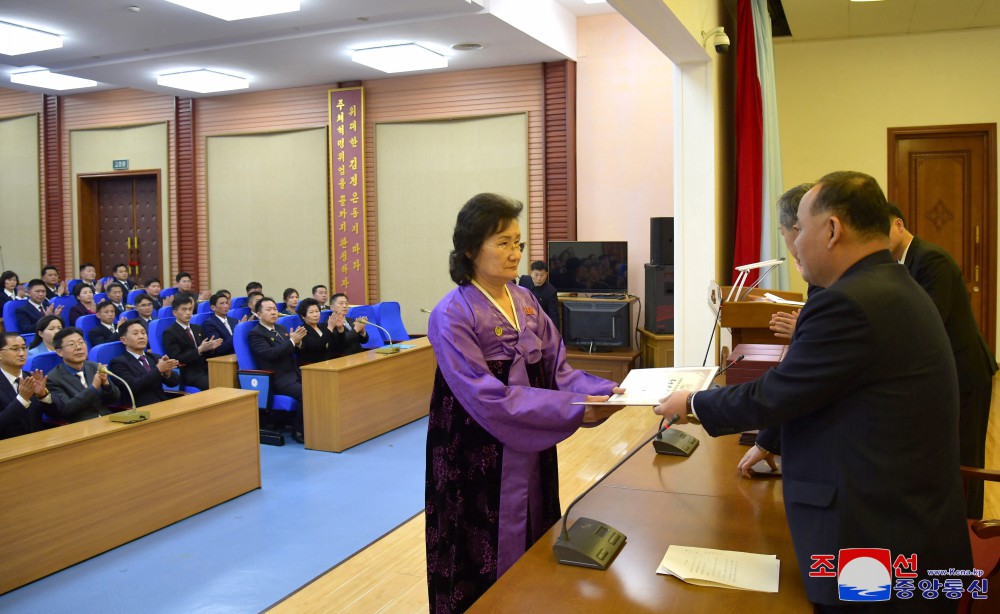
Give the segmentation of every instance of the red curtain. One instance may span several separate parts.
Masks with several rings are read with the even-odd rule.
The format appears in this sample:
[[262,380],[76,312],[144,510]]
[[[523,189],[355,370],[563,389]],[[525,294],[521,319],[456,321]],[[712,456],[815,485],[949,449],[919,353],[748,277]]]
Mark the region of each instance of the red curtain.
[[[757,66],[752,7],[749,0],[739,0],[736,42],[737,80],[735,119],[736,163],[737,170],[736,201],[736,220],[734,265],[739,266],[759,261],[761,245],[763,161],[762,102]],[[751,271],[747,283],[756,282],[758,271]],[[733,271],[734,281],[737,274]]]

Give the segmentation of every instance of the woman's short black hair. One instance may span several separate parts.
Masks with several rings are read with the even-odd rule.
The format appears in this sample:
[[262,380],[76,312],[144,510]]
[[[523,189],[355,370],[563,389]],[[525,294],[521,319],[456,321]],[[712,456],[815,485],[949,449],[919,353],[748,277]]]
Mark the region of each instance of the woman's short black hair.
[[13,271],[9,270],[3,272],[0,276],[0,290],[6,289],[2,286],[7,282],[8,279],[14,278],[19,284],[19,276]]
[[42,333],[53,321],[62,321],[57,315],[45,315],[36,322],[35,329],[35,335],[28,349],[35,348],[43,342]]
[[73,288],[72,292],[73,296],[79,299],[80,294],[84,288],[89,288],[93,291],[95,290],[93,286],[86,282],[81,282],[76,284]]
[[296,289],[292,288],[288,288],[284,290],[283,295],[283,300],[286,302],[293,292],[294,294],[298,295],[298,291]]
[[458,214],[453,237],[453,248],[449,257],[450,276],[456,284],[462,285],[470,282],[474,273],[474,262],[485,240],[490,236],[505,229],[518,218],[523,209],[522,202],[500,195],[489,193],[482,193],[474,196],[464,205]]
[[315,299],[311,297],[301,300],[298,304],[296,310],[297,315],[304,320],[306,314],[309,308],[313,306],[320,308],[319,302]]

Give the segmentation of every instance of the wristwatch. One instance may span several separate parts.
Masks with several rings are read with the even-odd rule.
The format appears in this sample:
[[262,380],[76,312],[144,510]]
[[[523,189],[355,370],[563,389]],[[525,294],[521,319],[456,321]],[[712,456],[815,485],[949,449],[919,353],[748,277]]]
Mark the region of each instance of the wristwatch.
[[686,418],[689,423],[700,426],[701,422],[695,414],[693,407],[693,399],[697,393],[693,392],[687,397],[686,402]]

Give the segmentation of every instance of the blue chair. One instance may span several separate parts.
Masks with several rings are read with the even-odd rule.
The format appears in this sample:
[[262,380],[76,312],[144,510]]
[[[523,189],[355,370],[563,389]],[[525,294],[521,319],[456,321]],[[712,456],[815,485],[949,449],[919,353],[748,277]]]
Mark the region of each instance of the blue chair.
[[319,322],[322,324],[326,323],[329,319],[333,310],[327,309],[320,312],[320,318]]
[[31,342],[32,342],[35,337],[35,333],[25,333],[27,334],[23,334],[19,335],[24,339],[25,344],[30,347]]
[[171,296],[176,295],[180,290],[176,287],[170,287],[168,288],[162,289],[159,295],[160,300],[162,301]]
[[102,292],[98,293],[96,293],[94,297],[95,303],[96,304],[100,303],[106,299],[106,293]]
[[71,308],[79,303],[75,296],[61,296],[53,298],[50,302],[57,307],[61,306],[63,307],[63,311],[67,316]]
[[128,292],[126,300],[126,305],[135,305],[135,302],[139,296],[145,293],[145,289],[135,289]]
[[198,303],[195,310],[196,314],[211,313],[211,304],[207,301]]
[[[364,318],[377,325],[380,325],[374,307],[369,305],[361,305],[352,307],[348,311],[348,317],[353,319]],[[383,332],[374,326],[366,328],[368,335],[368,341],[361,344],[363,348],[370,349],[382,347],[388,342]]]
[[133,309],[130,309],[123,312],[118,318],[117,322],[123,322],[132,319],[137,319],[138,315],[137,311]]
[[68,294],[72,295],[72,292],[75,286],[83,281],[79,279],[72,279],[67,281],[67,290]]
[[411,339],[401,318],[400,306],[398,302],[381,302],[373,306],[376,316],[376,322],[388,331],[391,338],[389,341],[393,343],[407,341]]
[[89,331],[99,324],[100,322],[96,314],[88,314],[78,318],[75,324],[76,327],[81,329],[84,335],[84,339],[88,339]]
[[191,323],[199,326],[203,326],[206,321],[214,315],[211,311],[206,312],[201,312],[193,315],[191,319]]
[[99,282],[100,282],[102,288],[106,288],[108,284],[116,280],[113,276],[107,276],[105,277],[100,278]]
[[238,296],[231,299],[230,309],[237,309],[247,307],[248,302],[248,298],[245,296]]
[[250,315],[250,309],[247,307],[239,307],[241,308],[230,309],[227,315],[237,320],[241,320],[242,318]]
[[153,320],[150,324],[148,332],[148,345],[150,350],[154,353],[162,356],[164,352],[162,341],[163,332],[173,324],[176,319],[172,317],[163,317]]
[[279,312],[279,313],[284,312],[286,306],[286,302],[276,302],[276,307]]
[[290,331],[303,325],[301,318],[297,315],[287,315],[278,318],[277,323],[283,326]]
[[34,357],[25,364],[24,370],[29,371],[40,369],[46,375],[55,367],[62,363],[62,359],[56,351],[39,354]]
[[157,312],[157,318],[173,318],[172,306],[168,305],[160,308]]
[[7,302],[3,306],[3,318],[5,331],[10,332],[24,333],[35,332],[33,331],[19,331],[17,325],[16,310],[26,303],[22,300],[12,300]]
[[88,353],[88,360],[106,365],[113,359],[121,354],[125,353],[126,349],[124,344],[120,341],[106,343],[100,344],[90,349]]
[[[249,332],[253,327],[257,326],[257,322],[243,322],[237,325],[233,333],[233,341],[238,364],[238,378],[241,389],[258,391],[258,409],[267,409],[279,411],[295,411],[300,409],[300,403],[291,397],[274,393],[271,387],[271,378],[272,372],[259,369],[250,349],[248,341]],[[282,435],[278,433],[276,438],[280,441],[279,445],[283,445],[284,440]]]

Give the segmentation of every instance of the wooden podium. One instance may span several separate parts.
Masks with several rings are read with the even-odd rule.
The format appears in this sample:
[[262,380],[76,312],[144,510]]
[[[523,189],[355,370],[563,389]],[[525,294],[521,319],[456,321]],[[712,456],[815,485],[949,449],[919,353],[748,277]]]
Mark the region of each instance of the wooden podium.
[[803,301],[801,293],[757,288],[752,289],[748,293],[744,290],[743,300],[728,302],[724,301],[731,291],[731,286],[722,286],[721,290],[723,301],[721,305],[720,326],[731,329],[733,347],[742,344],[778,344],[787,345],[791,340],[776,337],[769,327],[770,317],[777,312],[794,312],[802,307],[778,304],[763,300],[765,292],[787,300]]

